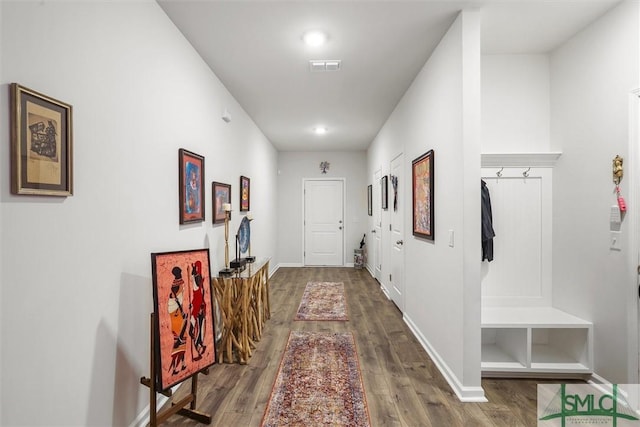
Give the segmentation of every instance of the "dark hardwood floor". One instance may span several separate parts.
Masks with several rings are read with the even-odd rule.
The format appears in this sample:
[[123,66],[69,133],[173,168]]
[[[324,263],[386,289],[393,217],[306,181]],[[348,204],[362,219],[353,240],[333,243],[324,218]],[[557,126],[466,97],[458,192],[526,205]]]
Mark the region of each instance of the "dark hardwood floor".
[[[489,403],[460,403],[432,361],[403,321],[400,311],[385,297],[378,284],[367,271],[347,268],[280,268],[270,280],[271,300],[271,319],[267,321],[264,334],[247,365],[219,364],[212,366],[209,375],[200,375],[197,410],[212,414],[212,426],[241,427],[259,426],[270,394],[290,330],[351,331],[355,337],[372,426],[448,427],[463,426],[536,426],[536,386],[541,380],[484,379],[482,383]],[[344,282],[350,320],[346,322],[310,322],[293,320],[307,281],[325,281]],[[175,415],[168,420],[167,425],[197,425],[194,421]],[[190,386],[188,380],[175,395],[176,401]]]

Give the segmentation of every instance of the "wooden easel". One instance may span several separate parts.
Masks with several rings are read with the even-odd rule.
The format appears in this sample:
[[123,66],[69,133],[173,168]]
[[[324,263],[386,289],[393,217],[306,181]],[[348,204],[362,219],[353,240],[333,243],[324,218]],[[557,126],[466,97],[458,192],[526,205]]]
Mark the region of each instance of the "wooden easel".
[[[151,378],[141,377],[140,383],[150,388],[150,427],[156,427],[165,421],[174,414],[178,414],[204,424],[211,424],[212,419],[212,415],[196,411],[198,374],[201,373],[208,374],[208,368],[195,373],[191,378],[191,393],[186,396],[177,402],[173,402],[170,407],[158,413],[157,406],[156,393],[160,393],[168,397],[172,396],[171,390],[157,391],[155,379],[156,365],[155,342],[156,330],[155,314],[151,312],[150,329],[150,366]],[[189,404],[189,408],[185,407]]]

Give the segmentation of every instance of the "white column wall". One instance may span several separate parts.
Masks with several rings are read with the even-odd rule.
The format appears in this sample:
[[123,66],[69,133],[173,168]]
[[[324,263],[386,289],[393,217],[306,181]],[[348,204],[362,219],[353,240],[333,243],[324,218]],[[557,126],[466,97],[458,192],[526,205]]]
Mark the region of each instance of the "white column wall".
[[523,153],[548,152],[550,147],[550,115],[549,58],[548,54],[490,54],[482,56],[482,152],[487,153]]
[[[3,264],[4,256],[0,256],[0,320],[2,320],[3,304],[3,280],[1,280],[3,276]],[[9,130],[9,120],[7,114],[0,114],[0,129]],[[0,375],[2,374],[3,358],[3,341],[2,327],[0,324]],[[5,400],[3,388],[0,385],[0,424],[2,424],[3,416],[3,403]],[[0,192],[4,190],[8,184],[6,173],[0,173]],[[0,84],[0,99],[9,99],[8,91],[5,85]],[[4,82],[3,75],[3,66],[4,56],[0,54],[0,82]],[[0,243],[5,241],[3,229],[0,225]],[[0,24],[2,23],[3,9],[3,2],[0,2]],[[0,26],[0,52],[3,45],[3,33]],[[0,209],[0,224],[3,224],[2,215],[3,209]],[[6,111],[1,108],[0,106],[0,111]]]
[[[280,152],[278,159],[278,234],[279,238],[278,247],[279,262],[284,266],[303,266],[303,217],[302,182],[303,178],[345,178],[346,182],[345,194],[346,198],[344,223],[345,227],[345,243],[344,264],[353,263],[353,249],[358,248],[363,235],[367,230],[367,193],[366,156],[364,151],[353,152]],[[331,164],[326,174],[322,174],[319,166],[322,161],[327,161]]]
[[[148,390],[139,384],[140,376],[149,376],[149,314],[152,310],[151,252],[210,247],[213,272],[223,266],[223,226],[212,226],[211,181],[216,180],[232,184],[233,229],[239,226],[238,193],[239,175],[251,177],[252,247],[256,256],[274,256],[276,246],[277,152],[153,0],[132,2],[30,1],[2,2],[1,26],[0,111],[0,157],[5,159],[5,173],[9,165],[8,84],[13,81],[74,105],[74,196],[63,198],[10,195],[7,175],[0,178],[1,287],[0,314],[2,346],[0,371],[2,395],[1,425],[130,425],[149,403]],[[185,148],[205,156],[205,223],[180,226],[178,220],[178,148]],[[230,109],[233,119],[228,125],[219,118],[224,108]]]
[[[382,174],[388,174],[390,161],[398,153],[404,151],[406,164],[404,192],[407,196],[405,250],[405,320],[431,355],[459,397],[464,400],[482,400],[484,395],[480,385],[480,127],[480,45],[479,14],[464,10],[456,19],[379,133],[368,151],[369,176],[382,165]],[[412,236],[411,185],[411,161],[430,149],[434,149],[435,168],[435,238],[433,242]],[[388,237],[384,234],[383,259],[388,259]],[[448,230],[454,230],[455,246],[449,247]],[[383,214],[383,230],[388,229],[389,217]],[[383,278],[388,276],[390,266],[383,264]]]
[[[621,383],[637,380],[637,363],[628,363],[631,358],[637,359],[637,318],[628,324],[628,301],[637,301],[637,288],[633,280],[635,266],[628,263],[630,245],[629,222],[635,220],[639,207],[630,205],[631,213],[622,223],[621,251],[610,250],[610,208],[616,201],[612,179],[612,159],[617,155],[628,158],[629,107],[629,92],[639,87],[638,2],[622,3],[551,53],[551,125],[552,149],[563,153],[554,170],[553,203],[553,303],[556,307],[594,323],[594,356],[596,373],[609,381]],[[628,198],[629,181],[622,180],[622,194]]]

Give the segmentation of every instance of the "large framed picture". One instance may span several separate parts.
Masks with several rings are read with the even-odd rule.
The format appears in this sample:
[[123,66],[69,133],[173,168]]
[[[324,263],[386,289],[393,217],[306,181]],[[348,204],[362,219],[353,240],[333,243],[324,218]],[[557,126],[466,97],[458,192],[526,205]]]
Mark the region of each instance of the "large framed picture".
[[192,250],[151,254],[154,307],[156,323],[153,330],[155,346],[154,352],[156,372],[153,372],[158,390],[165,390],[179,383],[215,363],[215,352],[213,310],[213,298],[209,284],[211,280],[209,254],[208,249]]
[[179,149],[179,218],[180,224],[184,224],[204,221],[205,216],[204,169],[204,157],[183,149]]
[[11,193],[19,195],[69,196],[73,195],[73,151],[72,106],[13,82],[10,87],[11,145]]
[[381,178],[381,206],[383,210],[389,209],[388,208],[388,176],[386,175]]
[[240,212],[250,211],[250,178],[241,175],[240,180]]
[[[226,214],[225,210],[223,208],[223,204],[227,203],[231,204],[231,185],[218,182],[212,182],[213,224],[224,223]],[[229,219],[231,219],[231,213],[229,213]]]
[[434,152],[431,150],[412,161],[412,179],[413,209],[413,235],[434,241]]
[[372,185],[368,185],[367,190],[367,194],[368,212],[368,216],[372,216]]

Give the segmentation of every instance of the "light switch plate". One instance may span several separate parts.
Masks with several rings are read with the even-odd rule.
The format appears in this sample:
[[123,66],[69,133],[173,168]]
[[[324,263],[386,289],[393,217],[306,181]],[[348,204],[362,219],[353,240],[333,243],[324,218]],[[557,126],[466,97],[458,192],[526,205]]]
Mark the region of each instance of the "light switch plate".
[[621,246],[621,232],[614,231],[610,231],[610,249],[619,251],[622,249]]

